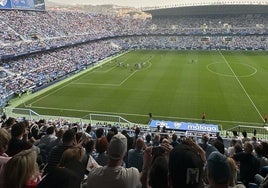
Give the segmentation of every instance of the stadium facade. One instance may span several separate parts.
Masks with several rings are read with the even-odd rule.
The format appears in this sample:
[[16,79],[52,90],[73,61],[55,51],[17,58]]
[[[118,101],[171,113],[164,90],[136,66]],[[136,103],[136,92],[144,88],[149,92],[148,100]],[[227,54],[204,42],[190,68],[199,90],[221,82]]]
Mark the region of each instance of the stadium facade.
[[180,0],[182,1],[171,2],[169,1],[164,4],[156,6],[144,7],[142,9],[143,11],[147,11],[154,15],[188,15],[195,14],[199,15],[204,14],[227,14],[231,13],[232,14],[241,13],[245,14],[252,13],[267,13],[267,9],[268,1],[266,0],[225,0],[218,1],[212,0],[193,0],[189,1],[185,0]]
[[144,11],[150,14],[154,17],[167,16],[171,16],[202,15],[227,15],[248,14],[267,14],[268,12],[268,3],[266,5],[262,5],[262,4],[258,5],[254,4],[253,5],[247,4],[221,4],[201,5],[203,6],[198,5],[192,6],[170,7],[161,7],[150,9],[152,8],[145,9]]

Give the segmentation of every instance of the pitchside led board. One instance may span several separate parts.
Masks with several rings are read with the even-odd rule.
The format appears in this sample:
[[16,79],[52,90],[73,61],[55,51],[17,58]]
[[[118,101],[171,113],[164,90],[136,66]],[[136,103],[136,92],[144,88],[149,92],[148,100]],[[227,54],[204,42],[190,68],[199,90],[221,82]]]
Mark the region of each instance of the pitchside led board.
[[31,10],[45,10],[45,4],[44,0],[0,0],[0,9],[14,9]]
[[166,121],[156,120],[152,120],[150,123],[150,128],[157,128],[159,125],[161,129],[164,125],[166,129],[180,131],[191,131],[204,132],[215,133],[219,132],[219,130],[218,125],[212,124],[202,124],[194,123],[178,122]]

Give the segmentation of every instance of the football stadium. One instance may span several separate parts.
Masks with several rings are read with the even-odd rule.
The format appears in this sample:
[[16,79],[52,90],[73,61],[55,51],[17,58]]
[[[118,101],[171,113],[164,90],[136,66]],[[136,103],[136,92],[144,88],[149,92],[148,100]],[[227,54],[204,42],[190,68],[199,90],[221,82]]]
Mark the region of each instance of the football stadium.
[[[48,147],[50,139],[41,139],[54,133],[53,141],[61,140],[59,135],[70,134],[70,130],[75,131],[77,143],[86,139],[88,144],[92,139],[96,150],[89,158],[95,161],[90,165],[105,166],[112,152],[109,150],[114,135],[123,132],[128,140],[127,154],[138,145],[139,136],[149,146],[157,146],[164,142],[189,145],[198,148],[198,153],[202,156],[199,146],[203,147],[207,160],[211,157],[206,150],[207,146],[220,150],[217,141],[221,140],[223,149],[222,158],[230,157],[240,163],[240,167],[249,162],[241,161],[234,151],[234,145],[240,143],[242,154],[249,150],[249,155],[255,159],[268,156],[267,142],[268,128],[267,122],[268,112],[267,100],[268,92],[268,1],[264,0],[239,1],[221,0],[182,1],[177,3],[136,8],[124,14],[117,13],[126,8],[113,6],[114,13],[85,11],[77,8],[47,7],[45,0],[0,0],[0,105],[2,114],[1,127],[11,133],[11,141],[23,126],[29,131],[28,144],[24,143],[24,149],[7,149],[7,154],[16,158],[18,154],[31,155],[30,146],[38,150],[37,158],[39,170],[48,174],[40,187],[53,187],[53,170],[58,165],[68,168],[67,161],[72,159],[67,152],[65,161],[59,156],[51,157],[52,147]],[[262,182],[254,182],[254,175],[260,174],[265,177],[261,167],[268,166],[268,161],[256,171],[246,172],[242,168],[235,184],[258,187]],[[93,179],[88,157],[85,163],[87,178],[70,183],[65,182],[67,187],[87,186]],[[130,166],[140,164],[137,158],[130,160],[128,155],[122,160],[125,167],[135,167],[141,172],[144,166]],[[186,184],[180,184],[173,179],[173,187],[185,187],[201,183],[196,176],[193,180],[187,179]],[[151,185],[145,185],[141,182],[131,186],[157,187],[157,179],[150,179]],[[1,175],[5,178],[4,187],[18,187],[18,183],[7,183],[8,177]],[[56,171],[58,176],[67,176],[67,172]],[[27,181],[17,178],[17,182],[23,181],[20,187],[26,186]],[[94,183],[88,187],[109,185]],[[251,164],[248,168],[255,169],[257,164]],[[7,166],[7,171],[12,172],[12,167]],[[151,137],[151,141],[146,141],[146,137]],[[0,139],[5,134],[0,132]],[[262,154],[257,153],[261,147]],[[106,157],[100,158],[104,152]],[[151,168],[150,173],[157,169]],[[127,179],[126,186],[131,181]],[[195,142],[189,141],[191,137]]]

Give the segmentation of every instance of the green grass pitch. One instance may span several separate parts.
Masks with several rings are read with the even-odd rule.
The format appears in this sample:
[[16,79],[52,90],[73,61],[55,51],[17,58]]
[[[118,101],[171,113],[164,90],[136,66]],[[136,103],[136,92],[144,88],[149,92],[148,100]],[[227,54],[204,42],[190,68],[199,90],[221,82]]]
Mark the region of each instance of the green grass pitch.
[[125,54],[108,61],[97,68],[92,69],[81,75],[36,97],[29,100],[19,106],[25,108],[30,108],[41,114],[82,117],[90,113],[110,114],[119,115],[133,122],[140,123],[147,123],[149,111],[153,114],[153,119],[169,120],[191,122],[201,122],[201,115],[205,111],[207,123],[221,124],[225,128],[236,125],[263,125],[263,117],[268,111],[268,52],[228,51],[181,51],[159,50],[137,50]]

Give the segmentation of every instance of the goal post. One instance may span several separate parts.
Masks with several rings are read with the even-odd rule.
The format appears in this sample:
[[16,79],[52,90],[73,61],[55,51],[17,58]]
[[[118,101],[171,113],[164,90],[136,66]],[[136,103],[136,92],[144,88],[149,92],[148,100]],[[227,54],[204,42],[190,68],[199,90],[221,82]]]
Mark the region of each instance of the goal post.
[[19,120],[22,119],[27,119],[33,121],[31,120],[36,120],[36,121],[40,120],[40,115],[36,112],[30,109],[20,108],[18,108],[6,107],[4,111],[5,111],[5,114],[9,117],[13,117]]
[[115,115],[99,114],[88,114],[88,115],[83,117],[82,120],[83,121],[89,121],[89,123],[94,124],[105,124],[118,125],[127,127],[130,126],[134,125],[136,123],[133,123],[127,120],[120,116]]

